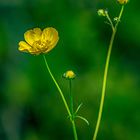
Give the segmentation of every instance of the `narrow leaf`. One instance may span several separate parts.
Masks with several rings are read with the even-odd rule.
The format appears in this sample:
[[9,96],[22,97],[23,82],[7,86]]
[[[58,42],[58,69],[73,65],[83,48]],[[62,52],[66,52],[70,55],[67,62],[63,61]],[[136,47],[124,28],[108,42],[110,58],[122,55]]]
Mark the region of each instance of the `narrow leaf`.
[[89,123],[87,119],[81,116],[76,116],[76,117],[81,119],[81,120],[85,121],[85,124],[86,122],[88,126],[89,124]]
[[82,102],[81,105],[80,103],[75,112],[76,115],[83,104]]

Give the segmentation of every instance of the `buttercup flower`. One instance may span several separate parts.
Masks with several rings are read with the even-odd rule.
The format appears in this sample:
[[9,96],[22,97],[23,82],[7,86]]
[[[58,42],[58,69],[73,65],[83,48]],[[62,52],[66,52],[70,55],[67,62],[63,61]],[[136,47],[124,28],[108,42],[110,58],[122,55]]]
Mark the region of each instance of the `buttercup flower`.
[[127,4],[128,2],[128,0],[116,0],[120,3],[118,4]]
[[47,53],[55,47],[59,39],[58,33],[57,30],[51,27],[47,27],[49,28],[45,28],[42,32],[40,28],[36,28],[29,30],[24,33],[24,37],[25,41],[20,41],[19,44],[19,51],[26,52],[31,54],[35,54],[37,55],[41,53]]
[[67,71],[63,74],[63,76],[64,78],[69,79],[74,79],[76,76],[76,74],[71,70]]

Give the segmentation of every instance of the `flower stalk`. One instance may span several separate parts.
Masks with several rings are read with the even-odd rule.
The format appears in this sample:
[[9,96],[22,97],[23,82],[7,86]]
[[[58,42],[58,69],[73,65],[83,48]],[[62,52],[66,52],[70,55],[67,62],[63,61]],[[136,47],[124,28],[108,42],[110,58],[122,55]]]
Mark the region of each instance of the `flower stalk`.
[[74,117],[73,114],[74,116],[73,105],[73,100],[72,87],[72,82],[70,78],[69,81],[69,85],[70,97],[70,107],[72,116],[72,120]]
[[107,18],[111,24],[110,24],[112,28],[112,33],[109,45],[107,56],[105,65],[104,74],[103,80],[102,91],[101,97],[99,110],[98,115],[97,121],[94,134],[93,139],[94,140],[96,140],[99,129],[102,116],[103,109],[105,96],[106,88],[107,79],[108,71],[110,61],[111,51],[112,53],[112,48],[113,44],[117,29],[119,23],[124,9],[124,5],[123,4],[117,21],[115,25],[116,26],[114,26],[112,21],[108,15],[107,13]]
[[[73,131],[74,135],[74,139],[77,140],[78,140],[77,131],[76,132],[76,127],[73,115],[73,111],[70,111],[69,107],[63,93],[57,82],[54,77],[47,62],[45,55],[43,55],[43,58],[45,62],[45,64],[49,73],[51,77],[59,92],[64,104],[70,118],[70,120],[72,124]],[[71,110],[73,110],[73,99],[71,95]],[[70,83],[70,95],[71,93],[71,81]]]
[[70,104],[71,114],[72,114],[71,118],[73,125],[73,131],[75,139],[76,140],[78,140],[76,128],[75,123],[75,117],[73,105],[73,100],[72,87],[72,79],[69,79],[69,84],[70,98]]

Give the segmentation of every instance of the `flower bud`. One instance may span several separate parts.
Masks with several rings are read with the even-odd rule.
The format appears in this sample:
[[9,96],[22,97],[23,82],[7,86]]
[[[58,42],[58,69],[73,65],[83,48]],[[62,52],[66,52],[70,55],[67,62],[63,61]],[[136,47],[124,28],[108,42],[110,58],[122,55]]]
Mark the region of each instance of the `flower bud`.
[[118,17],[115,17],[114,20],[115,22],[119,22],[120,21]]
[[122,4],[127,4],[128,2],[128,0],[117,0],[119,4],[124,5]]
[[63,76],[64,78],[69,79],[74,79],[76,76],[76,74],[71,70],[67,71],[63,74]]
[[97,12],[99,16],[106,16],[106,13],[107,11],[103,9],[99,9]]

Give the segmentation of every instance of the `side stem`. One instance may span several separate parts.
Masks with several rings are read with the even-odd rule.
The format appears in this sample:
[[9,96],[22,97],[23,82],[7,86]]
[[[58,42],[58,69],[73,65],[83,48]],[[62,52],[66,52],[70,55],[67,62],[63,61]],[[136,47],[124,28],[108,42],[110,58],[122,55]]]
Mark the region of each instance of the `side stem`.
[[97,122],[96,125],[94,134],[93,139],[94,140],[96,140],[99,129],[100,124],[103,110],[104,101],[106,88],[107,78],[109,65],[111,53],[112,52],[112,48],[113,44],[117,29],[119,23],[123,12],[124,6],[125,5],[123,5],[120,12],[118,19],[119,19],[115,26],[114,30],[112,32],[111,38],[108,51],[106,61],[105,67],[103,80],[102,91],[100,105],[99,109]]

